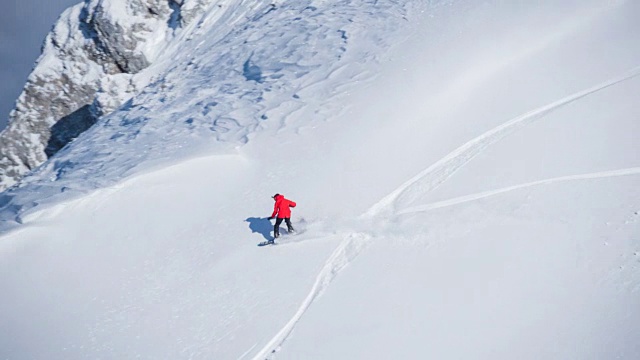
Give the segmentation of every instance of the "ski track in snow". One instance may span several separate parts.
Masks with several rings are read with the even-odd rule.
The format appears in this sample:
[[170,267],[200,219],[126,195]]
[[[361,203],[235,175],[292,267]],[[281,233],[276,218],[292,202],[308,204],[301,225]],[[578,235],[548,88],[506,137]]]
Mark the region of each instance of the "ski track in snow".
[[238,358],[237,360],[241,360],[243,359],[252,351],[257,347],[258,343],[256,343]]
[[396,215],[403,215],[424,212],[434,209],[447,207],[485,198],[524,188],[570,181],[596,179],[625,176],[640,174],[640,167],[584,174],[558,177],[515,185],[499,189],[482,192],[454,198],[423,205],[411,207],[398,212]]
[[539,108],[530,111],[508,121],[486,132],[462,145],[420,173],[403,184],[369,209],[363,216],[371,218],[383,214],[390,215],[403,203],[407,204],[422,195],[432,191],[442,184],[458,170],[487,148],[519,128],[529,124],[551,112],[575,101],[624,81],[640,75],[640,67],[636,67],[622,75]]
[[[373,206],[361,216],[361,219],[369,219],[381,216],[406,215],[459,204],[519,189],[541,185],[570,181],[624,176],[640,174],[640,167],[560,177],[530,182],[499,189],[469,195],[418,206],[397,210],[399,202],[404,201],[408,203],[419,196],[435,189],[476,156],[492,145],[519,128],[529,124],[551,112],[589,95],[640,75],[640,66],[619,76],[536,109],[529,111],[494,128],[467,142],[400,186]],[[345,237],[325,263],[309,293],[293,316],[252,360],[270,360],[290,335],[297,324],[318,296],[322,294],[337,275],[364,250],[372,237],[365,233],[352,233]],[[241,358],[253,350],[253,346]]]
[[[177,63],[172,70],[186,68],[191,75],[182,80],[184,72],[172,71],[158,82],[142,100],[155,101],[156,122],[150,122],[149,105],[142,101],[132,103],[131,108],[123,110],[120,118],[113,116],[113,124],[106,122],[103,127],[140,128],[130,137],[111,132],[87,133],[84,137],[92,136],[99,145],[118,141],[123,145],[133,144],[137,137],[148,136],[143,145],[150,147],[139,157],[146,158],[156,139],[155,135],[164,131],[168,134],[167,138],[190,139],[182,135],[193,132],[196,140],[208,142],[211,131],[222,145],[246,141],[246,137],[262,128],[268,119],[273,119],[276,132],[292,127],[312,126],[313,122],[298,121],[300,112],[315,115],[315,120],[325,120],[324,112],[332,114],[331,102],[356,84],[373,80],[376,74],[339,62],[344,52],[338,45],[348,42],[344,32],[342,36],[324,23],[323,13],[294,20],[310,28],[316,27],[323,30],[313,42],[332,45],[337,51],[325,57],[336,61],[336,65],[309,62],[298,39],[281,33],[275,21],[267,22],[266,15],[274,16],[270,5],[258,2],[244,10],[242,1],[235,1],[224,11],[211,11],[197,24],[198,30],[183,34],[191,40],[196,35],[211,37],[200,50],[185,52]],[[361,216],[360,220],[417,213],[460,204],[524,188],[563,182],[636,175],[640,174],[640,167],[550,178],[458,197],[423,205],[409,206],[421,196],[432,191],[445,182],[457,171],[489,147],[515,131],[540,119],[551,112],[592,94],[640,75],[640,66],[624,74],[513,118],[463,144],[385,196]],[[310,290],[293,315],[252,359],[273,359],[315,300],[325,292],[336,277],[364,251],[373,239],[372,235],[362,232],[350,232],[342,235],[342,239],[316,276]],[[209,47],[215,46],[244,49],[242,41],[253,47],[275,37],[289,52],[285,62],[274,61],[271,51],[277,47],[265,47],[270,51],[221,53],[214,59],[209,58]],[[259,22],[263,25],[264,37],[241,38],[241,33],[207,33],[205,24],[215,22],[242,24],[249,13],[253,15],[246,26]],[[86,158],[103,158],[105,163],[115,161],[131,150],[132,146],[94,151],[98,155]],[[262,73],[256,78],[247,78],[245,82],[236,82],[245,75],[237,69],[238,59],[245,60],[248,67],[257,67]],[[46,213],[38,212],[24,218],[28,222],[35,219],[47,220],[63,210],[69,203],[63,202]],[[307,11],[310,7],[278,2],[277,7],[284,13],[283,18]],[[61,179],[76,163],[60,161],[49,170]],[[344,12],[345,24],[333,21],[341,27],[357,33],[360,29],[351,23],[349,15]],[[86,171],[98,169],[98,173],[118,177],[102,169],[100,162],[87,164]],[[180,141],[165,146],[168,150],[158,149],[159,157],[184,145]],[[376,62],[373,54],[357,52],[363,63]],[[258,347],[260,343],[254,343],[238,359],[249,357]],[[306,76],[314,68],[322,68],[321,76]],[[111,188],[102,186],[108,191],[93,194],[102,196],[121,187],[116,185]],[[309,96],[320,92],[326,92],[319,101]],[[200,86],[203,78],[212,79],[208,87]],[[154,100],[157,94],[169,93],[166,99]],[[138,164],[124,161],[119,164],[127,168]],[[346,79],[344,84],[335,86],[337,79]],[[77,153],[90,149],[77,145]],[[171,94],[186,94],[173,100]],[[379,29],[382,34],[394,29]],[[386,47],[380,37],[378,46]],[[99,141],[110,136],[112,141]],[[71,177],[70,184],[78,180]],[[83,201],[92,200],[92,195]],[[229,332],[216,341],[221,341]],[[173,91],[165,91],[165,86]]]
[[346,236],[328,259],[322,269],[317,276],[311,290],[294,315],[267,344],[264,348],[253,357],[253,360],[266,359],[272,359],[271,355],[277,352],[289,336],[296,325],[317,297],[322,294],[337,275],[343,269],[360,254],[370,239],[369,235],[362,233],[354,233]]

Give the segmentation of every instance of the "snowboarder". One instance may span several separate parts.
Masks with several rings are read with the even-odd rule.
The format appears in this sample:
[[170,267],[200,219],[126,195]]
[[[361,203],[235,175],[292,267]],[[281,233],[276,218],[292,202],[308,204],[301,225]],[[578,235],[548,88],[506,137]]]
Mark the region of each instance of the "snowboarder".
[[287,199],[282,195],[277,193],[272,197],[275,201],[274,210],[269,220],[276,218],[276,221],[274,227],[274,237],[277,238],[280,236],[279,227],[284,219],[289,233],[293,233],[295,231],[292,225],[290,220],[291,214],[291,208],[296,206],[296,203],[292,201]]

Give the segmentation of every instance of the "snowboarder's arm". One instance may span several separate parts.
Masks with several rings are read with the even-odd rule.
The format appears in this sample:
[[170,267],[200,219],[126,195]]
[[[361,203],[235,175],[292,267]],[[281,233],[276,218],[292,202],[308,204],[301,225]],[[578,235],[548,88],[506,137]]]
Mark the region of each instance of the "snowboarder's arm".
[[271,216],[271,218],[275,218],[275,217],[278,212],[279,202],[276,201],[275,205],[274,203],[274,208],[273,212]]

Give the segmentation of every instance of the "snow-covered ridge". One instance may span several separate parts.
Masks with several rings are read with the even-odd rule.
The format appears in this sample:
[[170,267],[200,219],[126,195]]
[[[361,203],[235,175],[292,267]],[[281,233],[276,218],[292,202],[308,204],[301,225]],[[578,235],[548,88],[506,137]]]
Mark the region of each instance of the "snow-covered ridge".
[[[319,1],[267,3],[247,0],[213,3],[194,22],[176,32],[154,62],[132,78],[149,85],[52,157],[17,186],[0,196],[2,219],[0,243],[0,359],[453,359],[495,360],[640,359],[640,193],[639,94],[640,90],[640,2],[603,0],[531,1],[478,0],[424,1]],[[292,219],[298,233],[278,238],[276,246],[255,246],[272,237],[271,210],[275,191],[297,202]]]
[[[47,47],[28,85],[39,91],[49,89],[41,102],[36,102],[25,93],[3,138],[8,143],[4,178],[7,185],[54,154],[53,146],[61,147],[78,135],[77,139],[52,159],[23,179],[18,187],[5,192],[1,203],[3,220],[19,219],[20,212],[53,196],[105,186],[131,173],[132,168],[196,154],[203,151],[230,152],[260,131],[276,131],[285,126],[301,128],[327,117],[323,114],[332,113],[332,99],[348,91],[348,86],[373,78],[369,63],[375,63],[381,51],[390,47],[389,35],[401,29],[412,10],[423,6],[410,1],[341,1],[337,2],[307,1],[273,3],[238,1],[196,2],[173,3],[154,2],[154,8],[142,7],[140,2],[107,1],[90,1],[67,10],[47,41]],[[59,111],[48,103],[47,97],[60,91],[55,87],[40,87],[43,80],[57,77],[73,80],[69,84],[82,84],[83,96],[71,91],[68,98],[62,96],[65,111],[82,106],[56,124]],[[21,115],[38,119],[46,106],[54,112],[38,123],[41,132],[29,131],[25,126],[35,126],[33,121],[16,119]],[[85,50],[68,53],[79,45],[83,44]],[[38,140],[26,142],[20,136]],[[178,22],[182,22],[180,31],[175,29]],[[54,141],[59,134],[65,139]],[[322,97],[309,95],[322,92]],[[198,9],[204,12],[196,17]]]
[[95,123],[100,116],[110,113],[146,85],[146,81],[134,77],[156,60],[161,52],[181,27],[188,26],[213,1],[209,0],[189,0],[177,2],[173,0],[87,0],[66,10],[61,16],[44,42],[42,54],[38,60],[10,116],[9,125],[0,136],[0,190],[12,185],[26,173],[39,165],[55,154],[61,148]]

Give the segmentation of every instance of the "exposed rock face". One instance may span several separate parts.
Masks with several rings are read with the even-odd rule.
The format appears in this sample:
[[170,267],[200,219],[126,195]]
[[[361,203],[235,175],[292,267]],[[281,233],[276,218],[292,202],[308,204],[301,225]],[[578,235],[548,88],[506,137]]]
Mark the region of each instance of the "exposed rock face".
[[212,0],[88,0],[68,9],[63,13],[45,40],[42,53],[11,113],[8,126],[0,135],[0,191],[14,184],[25,174],[45,161],[81,133],[93,125],[100,116],[112,112],[145,85],[144,80],[137,82],[134,76],[149,66],[172,37],[176,29],[184,26],[201,14]]

